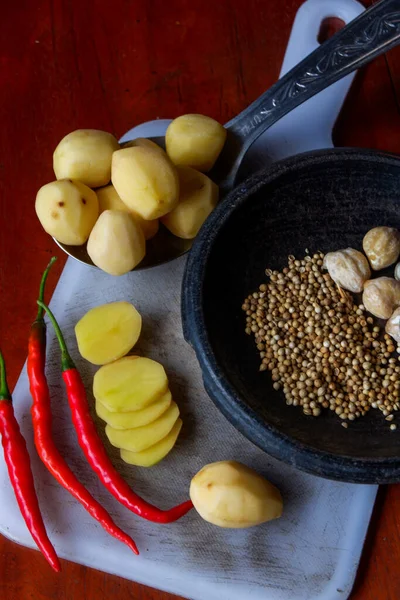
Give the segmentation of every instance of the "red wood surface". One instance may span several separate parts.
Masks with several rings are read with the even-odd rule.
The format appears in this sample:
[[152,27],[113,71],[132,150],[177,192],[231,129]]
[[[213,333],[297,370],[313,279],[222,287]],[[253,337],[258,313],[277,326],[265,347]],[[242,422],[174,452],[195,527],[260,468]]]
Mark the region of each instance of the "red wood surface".
[[[32,318],[40,273],[52,253],[60,255],[56,270],[60,273],[65,259],[39,225],[34,215],[34,200],[37,189],[52,178],[52,151],[61,137],[74,128],[98,128],[112,131],[118,136],[137,123],[158,117],[173,117],[186,112],[201,112],[224,122],[236,114],[274,82],[278,74],[292,22],[301,0],[97,0],[20,0],[3,3],[0,25],[0,223],[0,343],[7,360],[10,383],[15,383],[26,356],[26,336]],[[100,600],[116,597],[120,600],[167,600],[170,595],[64,561],[62,575],[54,575],[38,553],[18,546],[0,536],[0,598],[7,600],[79,600],[84,598]],[[335,129],[335,140],[338,145],[356,145],[400,152],[400,53],[399,48],[380,58],[358,75]],[[398,600],[400,596],[400,486],[391,486],[380,490],[352,599],[360,600]]]

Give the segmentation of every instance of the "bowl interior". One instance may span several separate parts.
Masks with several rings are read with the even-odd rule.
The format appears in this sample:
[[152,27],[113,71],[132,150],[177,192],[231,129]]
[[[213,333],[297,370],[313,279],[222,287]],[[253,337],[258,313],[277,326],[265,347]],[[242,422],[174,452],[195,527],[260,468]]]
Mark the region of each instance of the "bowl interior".
[[287,406],[282,392],[273,391],[271,377],[267,371],[259,373],[260,361],[253,337],[245,334],[245,315],[241,309],[244,298],[267,279],[264,273],[266,268],[281,269],[287,265],[287,257],[291,254],[303,259],[306,248],[312,253],[319,250],[325,252],[347,247],[362,249],[362,238],[370,228],[380,225],[400,227],[399,197],[400,167],[395,159],[379,160],[359,160],[355,154],[336,161],[304,161],[295,168],[283,169],[276,178],[256,186],[250,194],[244,193],[214,239],[206,267],[203,291],[203,304],[205,324],[210,343],[219,368],[247,406],[257,413],[257,418],[253,420],[252,427],[258,428],[259,437],[268,425],[274,426],[279,432],[312,449],[355,458],[383,458],[400,456],[400,422],[398,431],[389,431],[389,424],[379,410],[373,410],[344,429],[339,418],[327,409],[317,418],[305,416],[300,407]]

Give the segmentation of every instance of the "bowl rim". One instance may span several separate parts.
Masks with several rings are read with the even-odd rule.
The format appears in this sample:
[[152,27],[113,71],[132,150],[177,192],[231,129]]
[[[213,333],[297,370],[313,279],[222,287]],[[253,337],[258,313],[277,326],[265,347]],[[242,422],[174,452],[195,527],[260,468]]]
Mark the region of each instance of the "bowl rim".
[[260,419],[256,411],[247,405],[239,393],[218,365],[206,327],[203,309],[202,295],[204,276],[209,255],[222,227],[227,221],[232,213],[260,189],[288,172],[309,166],[335,164],[344,160],[380,163],[400,168],[400,157],[385,152],[355,148],[336,148],[303,153],[278,161],[271,166],[258,172],[232,190],[213,211],[201,229],[190,251],[186,265],[182,285],[182,323],[185,340],[193,347],[202,371],[205,388],[212,401],[224,415],[244,436],[270,455],[306,472],[331,479],[355,483],[392,483],[400,481],[400,457],[357,458],[352,456],[334,454],[305,444],[283,433],[274,426]]

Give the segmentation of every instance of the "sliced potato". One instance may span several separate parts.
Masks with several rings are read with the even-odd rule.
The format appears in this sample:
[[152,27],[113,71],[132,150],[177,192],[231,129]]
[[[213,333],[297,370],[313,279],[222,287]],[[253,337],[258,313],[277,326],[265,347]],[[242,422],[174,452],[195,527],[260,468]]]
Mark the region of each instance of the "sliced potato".
[[171,210],[177,205],[179,197],[179,182],[175,167],[164,153],[142,146],[120,149],[112,155],[112,183],[123,202],[132,210],[144,219],[149,220],[157,219]]
[[171,431],[179,416],[179,408],[173,400],[170,407],[155,421],[144,426],[132,429],[120,430],[115,429],[109,425],[106,425],[105,432],[111,444],[120,449],[128,450],[134,452],[140,452],[154,445],[167,436]]
[[139,452],[132,452],[127,450],[121,449],[120,453],[122,460],[129,464],[137,466],[148,467],[153,466],[163,460],[174,447],[182,427],[182,420],[178,418],[169,434],[157,443],[150,447]]
[[278,489],[252,469],[235,461],[221,461],[204,466],[193,478],[190,485],[190,497],[197,511],[203,519],[219,527],[234,528],[244,528],[254,526],[281,516],[283,504],[281,495]]
[[148,221],[143,219],[140,215],[129,209],[127,205],[120,198],[113,185],[109,185],[96,190],[99,202],[99,210],[100,214],[106,210],[121,210],[127,212],[132,215],[142,228],[146,240],[148,240],[155,236],[159,228],[159,223],[158,219]]
[[81,129],[72,132],[63,138],[55,149],[53,156],[53,167],[57,179],[63,179],[65,178],[78,180],[90,187],[98,187],[106,185],[110,181],[111,175],[111,161],[113,152],[119,149],[120,147],[115,137],[111,134],[103,131],[91,129]]
[[180,185],[180,193],[179,204],[169,213],[161,218],[162,223],[175,235],[181,238],[187,239],[191,239],[195,237],[206,219],[215,207],[218,201],[219,188],[210,178],[196,170],[189,167],[177,166]]
[[157,144],[151,140],[147,138],[136,138],[136,139],[121,143],[121,148],[138,147],[143,147],[151,149],[156,150],[164,154],[165,154],[165,151]]
[[87,251],[94,264],[106,272],[112,275],[122,275],[130,271],[139,264],[145,255],[145,240],[143,232],[140,226],[134,218],[126,212],[114,210],[106,210],[99,217],[89,236],[87,247]]
[[86,242],[99,214],[99,207],[96,193],[85,185],[78,181],[61,180],[49,183],[41,187],[36,195],[35,210],[40,222],[45,231],[62,243],[69,245],[81,245]]
[[93,392],[95,399],[102,403],[111,412],[129,412],[139,410],[148,406],[157,400],[168,391],[168,380],[163,366],[159,363],[148,358],[136,356],[128,356],[100,368],[95,374],[93,384]]
[[99,417],[115,429],[132,429],[146,425],[154,421],[164,413],[169,407],[172,401],[172,395],[169,390],[152,404],[140,410],[122,413],[109,411],[101,402],[96,401],[96,412]]
[[79,320],[75,327],[75,333],[79,351],[83,358],[96,365],[102,365],[118,359],[126,355],[136,343],[140,335],[142,324],[141,316],[134,306],[130,302],[119,301],[98,306],[91,309]]
[[225,143],[227,132],[225,128],[212,118],[198,114],[187,114],[179,117],[172,121],[166,132],[166,150],[173,163],[177,165],[189,166],[204,172],[208,171],[212,168],[218,157]]

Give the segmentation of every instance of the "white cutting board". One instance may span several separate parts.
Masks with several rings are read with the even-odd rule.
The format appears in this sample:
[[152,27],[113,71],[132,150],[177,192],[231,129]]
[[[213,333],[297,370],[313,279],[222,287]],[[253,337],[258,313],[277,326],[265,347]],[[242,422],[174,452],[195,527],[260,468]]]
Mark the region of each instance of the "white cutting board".
[[[143,316],[144,328],[138,347],[139,352],[161,361],[166,367],[174,397],[181,408],[184,425],[177,447],[160,465],[148,470],[129,467],[121,462],[116,451],[108,447],[117,467],[136,491],[154,503],[166,508],[187,498],[190,479],[205,463],[223,459],[237,459],[262,472],[282,490],[285,505],[283,518],[249,530],[223,530],[205,523],[193,511],[176,524],[157,525],[141,520],[117,503],[101,485],[87,464],[77,444],[61,379],[59,351],[50,326],[48,332],[48,375],[53,401],[54,426],[57,443],[73,470],[109,511],[118,524],[133,536],[142,554],[136,558],[127,547],[108,536],[80,505],[52,479],[35,454],[29,410],[31,403],[25,369],[21,374],[14,392],[15,409],[30,451],[39,498],[50,537],[61,557],[195,600],[328,600],[347,598],[351,590],[377,490],[376,486],[353,485],[329,481],[305,474],[273,459],[255,447],[231,426],[217,410],[203,389],[201,373],[193,352],[183,339],[180,320],[180,287],[185,257],[164,266],[115,278],[69,259],[63,272],[51,302],[91,397],[91,383],[95,368],[79,358],[72,325],[91,307],[101,303],[122,299],[132,301]],[[296,110],[274,126],[257,144],[261,153],[268,144],[267,154],[275,159],[302,150],[331,145],[331,129],[351,80],[347,78]],[[363,9],[354,0],[308,0],[298,12],[284,63],[284,71],[316,46],[316,33],[323,17],[334,14],[347,22]],[[35,546],[18,511],[8,478],[4,461],[0,459],[0,532],[19,543],[31,547]],[[147,131],[147,135],[160,135],[167,124],[161,120],[158,131]],[[315,124],[316,138],[310,135]],[[146,134],[141,128],[134,135]]]

